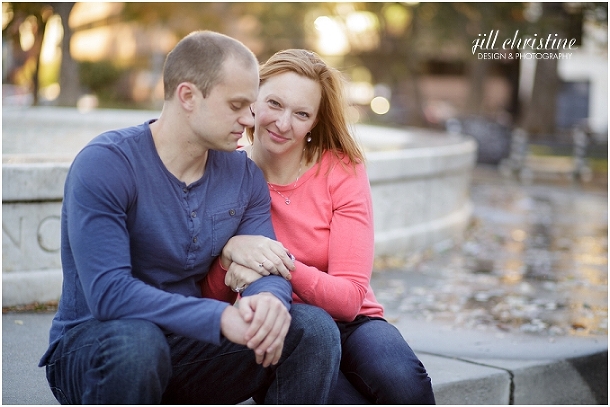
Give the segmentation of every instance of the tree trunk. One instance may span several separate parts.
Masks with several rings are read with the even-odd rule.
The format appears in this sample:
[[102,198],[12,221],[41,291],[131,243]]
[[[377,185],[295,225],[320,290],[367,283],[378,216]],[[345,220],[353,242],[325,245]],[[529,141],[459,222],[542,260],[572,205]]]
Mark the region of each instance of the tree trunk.
[[482,112],[484,95],[485,83],[489,69],[489,61],[476,59],[471,66],[470,75],[470,89],[468,97],[467,110],[468,114],[480,115]]
[[553,136],[555,131],[557,90],[559,85],[559,78],[557,68],[557,59],[541,59],[537,61],[533,87],[531,98],[524,113],[524,126],[532,138],[538,138],[546,136]]
[[41,13],[36,16],[37,22],[37,26],[35,36],[34,44],[31,51],[32,54],[35,59],[35,66],[34,71],[32,74],[32,87],[33,105],[36,106],[40,103],[39,102],[40,78],[39,80],[40,69],[41,55],[42,45],[45,33],[47,20],[46,22]]
[[75,3],[71,2],[68,3],[55,3],[54,8],[61,18],[62,22],[63,31],[61,63],[59,83],[60,87],[60,93],[56,101],[57,105],[62,106],[75,107],[80,95],[80,86],[77,62],[72,57],[70,50],[70,43],[72,35],[72,31],[69,26],[68,21],[70,13]]

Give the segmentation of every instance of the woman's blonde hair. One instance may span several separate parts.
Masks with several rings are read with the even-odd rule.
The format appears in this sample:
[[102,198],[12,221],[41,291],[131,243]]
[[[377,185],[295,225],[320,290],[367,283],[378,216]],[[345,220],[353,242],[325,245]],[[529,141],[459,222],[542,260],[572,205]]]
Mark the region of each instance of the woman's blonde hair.
[[[344,92],[344,86],[345,80],[339,71],[329,66],[316,53],[303,49],[287,49],[276,53],[260,66],[260,85],[273,76],[288,72],[292,72],[310,79],[320,84],[322,94],[317,118],[318,122],[311,131],[311,142],[306,143],[305,150],[305,162],[311,162],[316,156],[319,163],[324,152],[329,150],[340,159],[347,157],[352,164],[364,163],[364,154],[349,132],[346,114],[347,105]],[[254,128],[248,128],[246,132],[248,138],[252,143],[254,139]]]

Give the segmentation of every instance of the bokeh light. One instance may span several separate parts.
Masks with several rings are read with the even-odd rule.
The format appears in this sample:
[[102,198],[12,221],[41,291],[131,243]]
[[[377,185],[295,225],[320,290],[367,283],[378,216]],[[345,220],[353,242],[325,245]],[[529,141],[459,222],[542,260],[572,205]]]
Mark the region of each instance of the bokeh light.
[[390,109],[390,103],[386,98],[381,96],[376,96],[378,97],[373,98],[370,103],[371,110],[375,113],[379,115],[383,115],[387,113]]
[[340,23],[337,19],[326,16],[321,16],[315,19],[314,25],[317,31],[318,35],[317,47],[320,53],[324,55],[343,55],[349,52],[349,44]]

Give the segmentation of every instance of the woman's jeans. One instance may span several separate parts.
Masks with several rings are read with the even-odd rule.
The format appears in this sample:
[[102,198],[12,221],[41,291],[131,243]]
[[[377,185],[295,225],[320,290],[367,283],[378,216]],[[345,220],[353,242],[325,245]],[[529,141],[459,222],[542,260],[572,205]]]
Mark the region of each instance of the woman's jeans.
[[331,404],[435,404],[435,400],[430,379],[423,365],[411,349],[396,327],[383,320],[373,319],[362,324],[346,338],[343,338],[341,367],[336,390],[335,389]]
[[175,335],[166,335],[155,324],[141,320],[88,321],[68,331],[61,340],[47,367],[47,376],[52,392],[61,404],[236,404],[254,396],[266,403],[277,404],[328,404],[338,373],[340,361],[340,340],[337,326],[326,312],[316,307],[294,303],[290,312],[292,319],[290,329],[285,339],[282,357],[277,365],[266,368],[256,364],[253,351],[244,346],[235,344],[223,338],[219,346]]

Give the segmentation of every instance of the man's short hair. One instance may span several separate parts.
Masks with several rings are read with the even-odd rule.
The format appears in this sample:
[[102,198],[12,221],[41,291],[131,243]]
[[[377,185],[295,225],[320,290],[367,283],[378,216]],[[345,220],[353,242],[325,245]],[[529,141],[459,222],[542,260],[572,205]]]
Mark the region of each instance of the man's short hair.
[[223,81],[223,64],[230,56],[242,63],[245,67],[258,66],[257,57],[243,44],[234,38],[215,32],[206,30],[193,32],[182,39],[166,57],[163,74],[164,92],[164,100],[171,99],[179,84],[185,82],[193,83],[202,93],[205,98],[213,87]]

